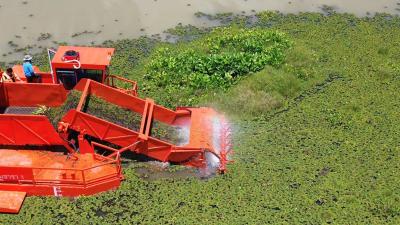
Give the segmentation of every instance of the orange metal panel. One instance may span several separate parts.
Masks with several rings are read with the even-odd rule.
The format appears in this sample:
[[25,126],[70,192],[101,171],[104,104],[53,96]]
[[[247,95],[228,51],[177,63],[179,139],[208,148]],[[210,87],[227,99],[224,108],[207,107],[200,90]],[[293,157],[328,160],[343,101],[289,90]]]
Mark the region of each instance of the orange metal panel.
[[[34,179],[33,175],[33,171],[32,168],[28,167],[24,168],[16,167],[11,167],[3,168],[5,167],[0,167],[0,182],[8,182],[12,183],[14,182],[16,183],[21,180],[26,181],[26,180],[31,181]],[[7,162],[10,164],[13,162]],[[23,162],[18,162],[21,163]]]
[[26,195],[26,192],[12,191],[0,191],[0,212],[7,213],[18,213],[21,207]]
[[[34,72],[42,78],[42,83],[53,83],[53,78],[51,73],[43,72],[41,72],[39,68],[37,66],[33,66]],[[12,67],[14,72],[15,73],[20,77],[22,81],[26,82],[26,78],[24,74],[23,67],[23,65],[15,65]]]
[[56,84],[47,84],[25,83],[2,83],[0,86],[2,90],[0,90],[0,98],[2,98],[0,101],[2,107],[9,106],[27,106],[36,107],[39,105],[43,105],[51,107],[61,106],[66,100],[67,92],[62,85]]
[[21,115],[5,114],[0,116],[0,145],[64,145],[64,141],[60,138],[58,134],[50,123],[47,117],[43,116],[29,115]]
[[[14,72],[15,73],[24,81],[26,82],[26,77],[25,77],[23,69],[23,65],[14,65],[12,68]],[[33,66],[33,68],[35,73],[39,73],[41,72],[37,66]]]
[[91,69],[103,69],[110,64],[111,57],[114,53],[114,48],[100,48],[88,47],[66,46],[60,46],[57,51],[52,61],[52,65],[57,68],[73,68],[73,63],[65,63],[62,59],[66,51],[73,50],[79,52],[80,56],[80,61],[82,68]]
[[[42,80],[42,83],[48,83],[52,84],[53,82],[53,78],[51,73],[43,72],[37,72],[36,74],[40,76]],[[54,82],[55,84],[55,79]]]

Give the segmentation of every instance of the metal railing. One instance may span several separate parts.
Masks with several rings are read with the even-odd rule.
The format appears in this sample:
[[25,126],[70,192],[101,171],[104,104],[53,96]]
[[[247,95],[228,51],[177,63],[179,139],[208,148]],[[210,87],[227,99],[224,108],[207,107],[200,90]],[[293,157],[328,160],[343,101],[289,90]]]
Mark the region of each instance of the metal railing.
[[[94,166],[83,168],[62,168],[40,167],[7,166],[1,166],[0,170],[4,170],[9,171],[10,174],[15,174],[17,177],[26,175],[28,174],[19,174],[20,169],[25,170],[30,169],[30,175],[26,176],[32,178],[28,179],[2,180],[0,178],[0,183],[32,184],[36,185],[45,184],[70,185],[76,185],[86,187],[86,186],[101,182],[109,179],[117,177],[121,177],[121,167],[120,158],[118,154],[115,160],[109,160],[106,162],[98,164]],[[115,172],[107,173],[106,175],[102,176],[91,177],[91,171],[103,167],[109,167],[106,169],[115,168]]]
[[107,85],[120,90],[124,92],[125,93],[136,96],[138,88],[137,83],[138,82],[134,81],[118,76],[114,75],[109,75],[105,78],[105,82],[103,83],[107,84]]

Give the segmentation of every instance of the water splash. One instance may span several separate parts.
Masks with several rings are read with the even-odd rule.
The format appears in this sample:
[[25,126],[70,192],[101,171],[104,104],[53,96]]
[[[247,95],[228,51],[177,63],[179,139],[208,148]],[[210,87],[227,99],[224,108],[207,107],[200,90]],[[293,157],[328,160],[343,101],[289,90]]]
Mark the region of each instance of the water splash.
[[183,126],[178,126],[176,130],[178,135],[178,143],[175,144],[178,146],[183,146],[188,144],[190,139],[190,126],[188,125],[181,125]]
[[206,168],[204,172],[207,174],[214,174],[218,171],[225,172],[220,169],[224,170],[227,162],[228,162],[230,155],[232,146],[231,141],[231,132],[229,124],[224,116],[218,115],[213,117],[209,119],[212,125],[212,138],[213,144],[212,142],[214,153],[208,152],[205,154],[206,162]]

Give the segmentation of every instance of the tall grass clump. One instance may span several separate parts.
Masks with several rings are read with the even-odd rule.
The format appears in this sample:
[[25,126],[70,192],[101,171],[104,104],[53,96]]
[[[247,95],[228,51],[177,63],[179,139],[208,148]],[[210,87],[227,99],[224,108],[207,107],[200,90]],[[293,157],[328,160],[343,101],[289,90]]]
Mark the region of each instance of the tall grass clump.
[[288,99],[295,97],[302,89],[303,85],[301,80],[293,74],[283,71],[285,70],[268,67],[261,71],[248,77],[227,92],[219,94],[211,100],[216,108],[219,108],[234,115],[249,116],[258,116],[270,111],[281,107],[285,105]]
[[288,105],[290,101],[299,96],[304,91],[317,84],[322,82],[321,77],[325,76],[325,72],[320,74],[316,74],[317,62],[318,58],[313,51],[309,49],[301,43],[295,43],[292,48],[285,53],[286,55],[285,63],[278,67],[268,66],[261,70],[245,77],[234,86],[226,91],[219,91],[210,96],[206,96],[204,101],[209,102],[212,106],[232,115],[230,116],[249,117],[261,117],[273,110],[277,110]]

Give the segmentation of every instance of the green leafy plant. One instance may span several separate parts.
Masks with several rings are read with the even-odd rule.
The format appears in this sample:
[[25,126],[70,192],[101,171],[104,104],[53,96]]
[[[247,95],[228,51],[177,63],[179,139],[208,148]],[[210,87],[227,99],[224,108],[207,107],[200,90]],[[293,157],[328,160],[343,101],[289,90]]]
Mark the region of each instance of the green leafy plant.
[[[189,93],[194,95],[196,92],[219,88],[226,88],[235,83],[238,78],[251,72],[255,72],[262,69],[267,65],[278,67],[282,64],[285,58],[284,51],[290,47],[290,42],[284,34],[280,32],[270,30],[254,29],[243,29],[228,27],[213,30],[208,36],[194,42],[180,47],[161,47],[151,56],[151,60],[146,67],[146,77],[155,87],[164,89],[172,95],[175,92],[182,92]],[[169,106],[172,102],[167,100]],[[192,102],[184,102],[189,104]]]

